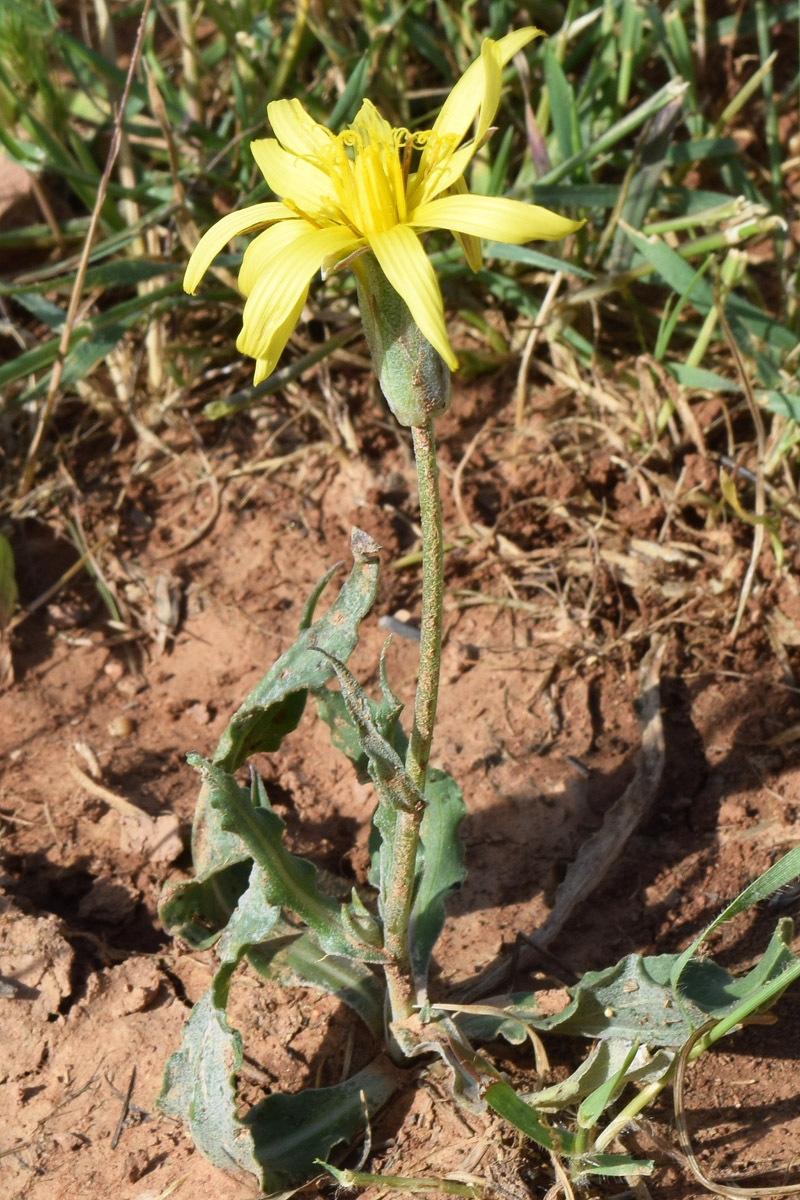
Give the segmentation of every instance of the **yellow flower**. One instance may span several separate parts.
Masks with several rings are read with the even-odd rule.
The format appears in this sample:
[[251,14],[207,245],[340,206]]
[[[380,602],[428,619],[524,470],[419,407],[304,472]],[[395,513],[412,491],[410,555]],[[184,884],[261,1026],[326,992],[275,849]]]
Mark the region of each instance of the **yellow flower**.
[[[281,198],[226,215],[202,237],[187,266],[183,287],[192,294],[214,258],[234,236],[263,229],[245,251],[237,284],[247,299],[237,349],[256,359],[255,384],[267,377],[273,370],[299,318],[314,274],[321,268],[324,276],[358,252],[371,250],[392,287],[404,300],[421,332],[452,369],[458,365],[447,334],[440,288],[419,236],[432,229],[448,230],[458,238],[474,271],[480,266],[480,237],[512,243],[561,239],[581,225],[541,207],[510,199],[469,194],[462,176],[488,134],[500,100],[503,68],[539,31],[529,26],[497,40],[484,39],[480,54],[450,92],[431,130],[414,133],[390,126],[367,99],[351,125],[337,135],[315,122],[296,100],[270,102],[267,115],[276,136],[251,143],[252,154],[272,191]],[[462,143],[477,117],[473,138]]]

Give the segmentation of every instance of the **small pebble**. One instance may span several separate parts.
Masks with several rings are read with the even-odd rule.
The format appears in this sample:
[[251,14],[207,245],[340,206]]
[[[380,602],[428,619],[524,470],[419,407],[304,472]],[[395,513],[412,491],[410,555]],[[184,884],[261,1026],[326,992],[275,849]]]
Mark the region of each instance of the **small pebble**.
[[125,676],[116,683],[117,690],[124,696],[133,696],[142,690],[142,683],[132,676]]
[[202,702],[195,702],[186,707],[186,715],[199,725],[202,726],[209,724],[212,718],[211,713],[207,705]]
[[121,739],[125,739],[131,736],[135,729],[135,722],[131,717],[125,714],[121,714],[110,721],[107,727],[107,731],[111,737]]

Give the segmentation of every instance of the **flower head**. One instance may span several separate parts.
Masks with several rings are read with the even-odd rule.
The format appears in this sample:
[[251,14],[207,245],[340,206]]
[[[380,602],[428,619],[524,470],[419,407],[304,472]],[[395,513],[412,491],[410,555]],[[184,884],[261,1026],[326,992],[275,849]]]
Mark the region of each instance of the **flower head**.
[[[271,374],[300,316],[313,275],[321,268],[324,275],[362,251],[371,251],[389,283],[403,299],[422,334],[452,369],[458,365],[447,334],[440,288],[419,236],[430,229],[448,230],[457,237],[473,270],[480,266],[480,237],[513,243],[563,238],[581,225],[541,207],[510,199],[469,194],[462,175],[489,133],[500,99],[503,67],[540,31],[528,26],[497,41],[485,38],[480,54],[453,88],[430,130],[414,132],[391,126],[366,99],[351,125],[337,135],[315,122],[296,99],[271,102],[267,108],[275,137],[254,141],[250,149],[267,183],[280,200],[257,204],[223,217],[201,239],[188,263],[183,286],[192,293],[215,257],[235,235],[262,230],[245,251],[237,283],[246,298],[238,350],[256,359],[255,383]],[[477,119],[473,137],[463,141]]]

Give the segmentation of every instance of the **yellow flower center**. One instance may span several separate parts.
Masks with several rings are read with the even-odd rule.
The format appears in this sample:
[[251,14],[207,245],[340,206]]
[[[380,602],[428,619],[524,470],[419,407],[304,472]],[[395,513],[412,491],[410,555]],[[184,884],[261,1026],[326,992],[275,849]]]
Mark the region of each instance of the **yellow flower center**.
[[391,127],[369,101],[365,101],[354,123],[334,138],[309,160],[330,178],[335,198],[335,211],[325,213],[322,206],[316,216],[346,224],[358,237],[385,231],[408,220],[407,190],[413,151],[422,147],[429,139],[430,131],[411,132],[403,127]]

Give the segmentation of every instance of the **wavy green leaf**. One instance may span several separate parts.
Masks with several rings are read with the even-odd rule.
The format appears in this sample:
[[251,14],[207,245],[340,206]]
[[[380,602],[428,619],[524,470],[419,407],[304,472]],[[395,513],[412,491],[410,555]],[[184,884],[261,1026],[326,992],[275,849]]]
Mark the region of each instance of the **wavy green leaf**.
[[377,588],[379,548],[371,537],[355,529],[351,538],[354,565],[337,598],[323,617],[302,632],[293,645],[284,653],[256,686],[235,714],[221,737],[213,758],[215,764],[229,771],[236,770],[251,753],[276,751],[286,734],[296,728],[303,711],[307,689],[321,687],[335,672],[325,652],[341,661],[347,660],[356,644],[359,624],[373,606]]
[[206,876],[181,883],[166,885],[159,902],[159,919],[166,930],[184,941],[194,950],[206,950],[215,943],[230,919],[242,894],[247,887],[250,874],[250,856],[243,848],[234,862],[221,860]]
[[211,1163],[224,1170],[242,1169],[256,1176],[263,1192],[275,1192],[291,1184],[307,1180],[315,1174],[315,1158],[329,1153],[337,1144],[355,1138],[366,1129],[372,1116],[392,1096],[403,1076],[384,1056],[375,1060],[356,1075],[332,1088],[308,1089],[295,1095],[271,1094],[240,1118],[235,1081],[243,1060],[241,1034],[229,1025],[225,1011],[234,963],[226,964],[217,972],[211,987],[193,1008],[184,1030],[181,1048],[169,1058],[157,1106],[162,1113],[185,1122],[196,1146]]
[[221,964],[237,964],[243,955],[255,947],[261,946],[273,937],[281,917],[280,906],[269,903],[269,880],[261,866],[254,862],[251,870],[248,888],[240,897],[237,905],[219,941],[216,952]]
[[278,1172],[284,1184],[305,1181],[318,1173],[317,1160],[326,1157],[337,1144],[351,1141],[366,1131],[371,1118],[400,1086],[404,1075],[385,1057],[379,1057],[351,1078],[333,1087],[308,1089],[295,1094],[274,1093],[264,1098],[246,1116],[245,1123],[252,1132],[255,1155],[270,1178]]
[[161,1112],[186,1123],[196,1147],[214,1165],[224,1170],[241,1169],[256,1175],[265,1190],[277,1190],[282,1184],[281,1178],[269,1172],[256,1153],[252,1130],[237,1116],[236,1074],[242,1065],[242,1044],[240,1034],[229,1025],[225,1013],[231,970],[227,967],[219,971],[212,986],[195,1005],[184,1028],[181,1047],[168,1061],[157,1105]]
[[[585,974],[575,987],[569,989],[570,1002],[557,1014],[544,1016],[538,1008],[536,993],[510,995],[496,1013],[464,1014],[458,1020],[468,1037],[488,1040],[501,1034],[518,1041],[515,1020],[542,1032],[547,1031],[589,1038],[677,1049],[712,1015],[721,1021],[739,1019],[770,1006],[800,973],[800,961],[789,949],[793,923],[781,921],[757,966],[745,976],[736,978],[712,961],[695,959],[692,954],[651,956],[629,955],[610,968]],[[772,877],[787,882],[786,870]]]
[[461,789],[452,777],[440,770],[430,768],[425,788],[426,806],[420,828],[420,846],[418,854],[417,880],[410,920],[410,934],[412,965],[418,987],[424,987],[433,950],[445,920],[445,899],[450,892],[461,885],[466,877],[463,843],[459,835],[459,828],[466,811]]
[[274,980],[284,986],[312,986],[337,997],[360,1017],[376,1040],[382,1040],[384,1027],[384,990],[370,968],[356,959],[326,954],[312,935],[307,933],[293,937],[287,944],[274,948],[262,947],[248,952],[248,961],[263,976]]
[[364,961],[383,962],[384,956],[381,950],[357,939],[342,919],[340,903],[319,889],[315,864],[288,852],[282,842],[286,823],[264,803],[265,796],[255,783],[250,795],[236,783],[235,778],[215,764],[207,762],[192,754],[188,761],[200,770],[205,781],[209,783],[208,802],[211,808],[219,811],[223,830],[239,838],[262,871],[263,897],[266,904],[280,906],[293,913],[312,930],[327,953],[359,958]]

